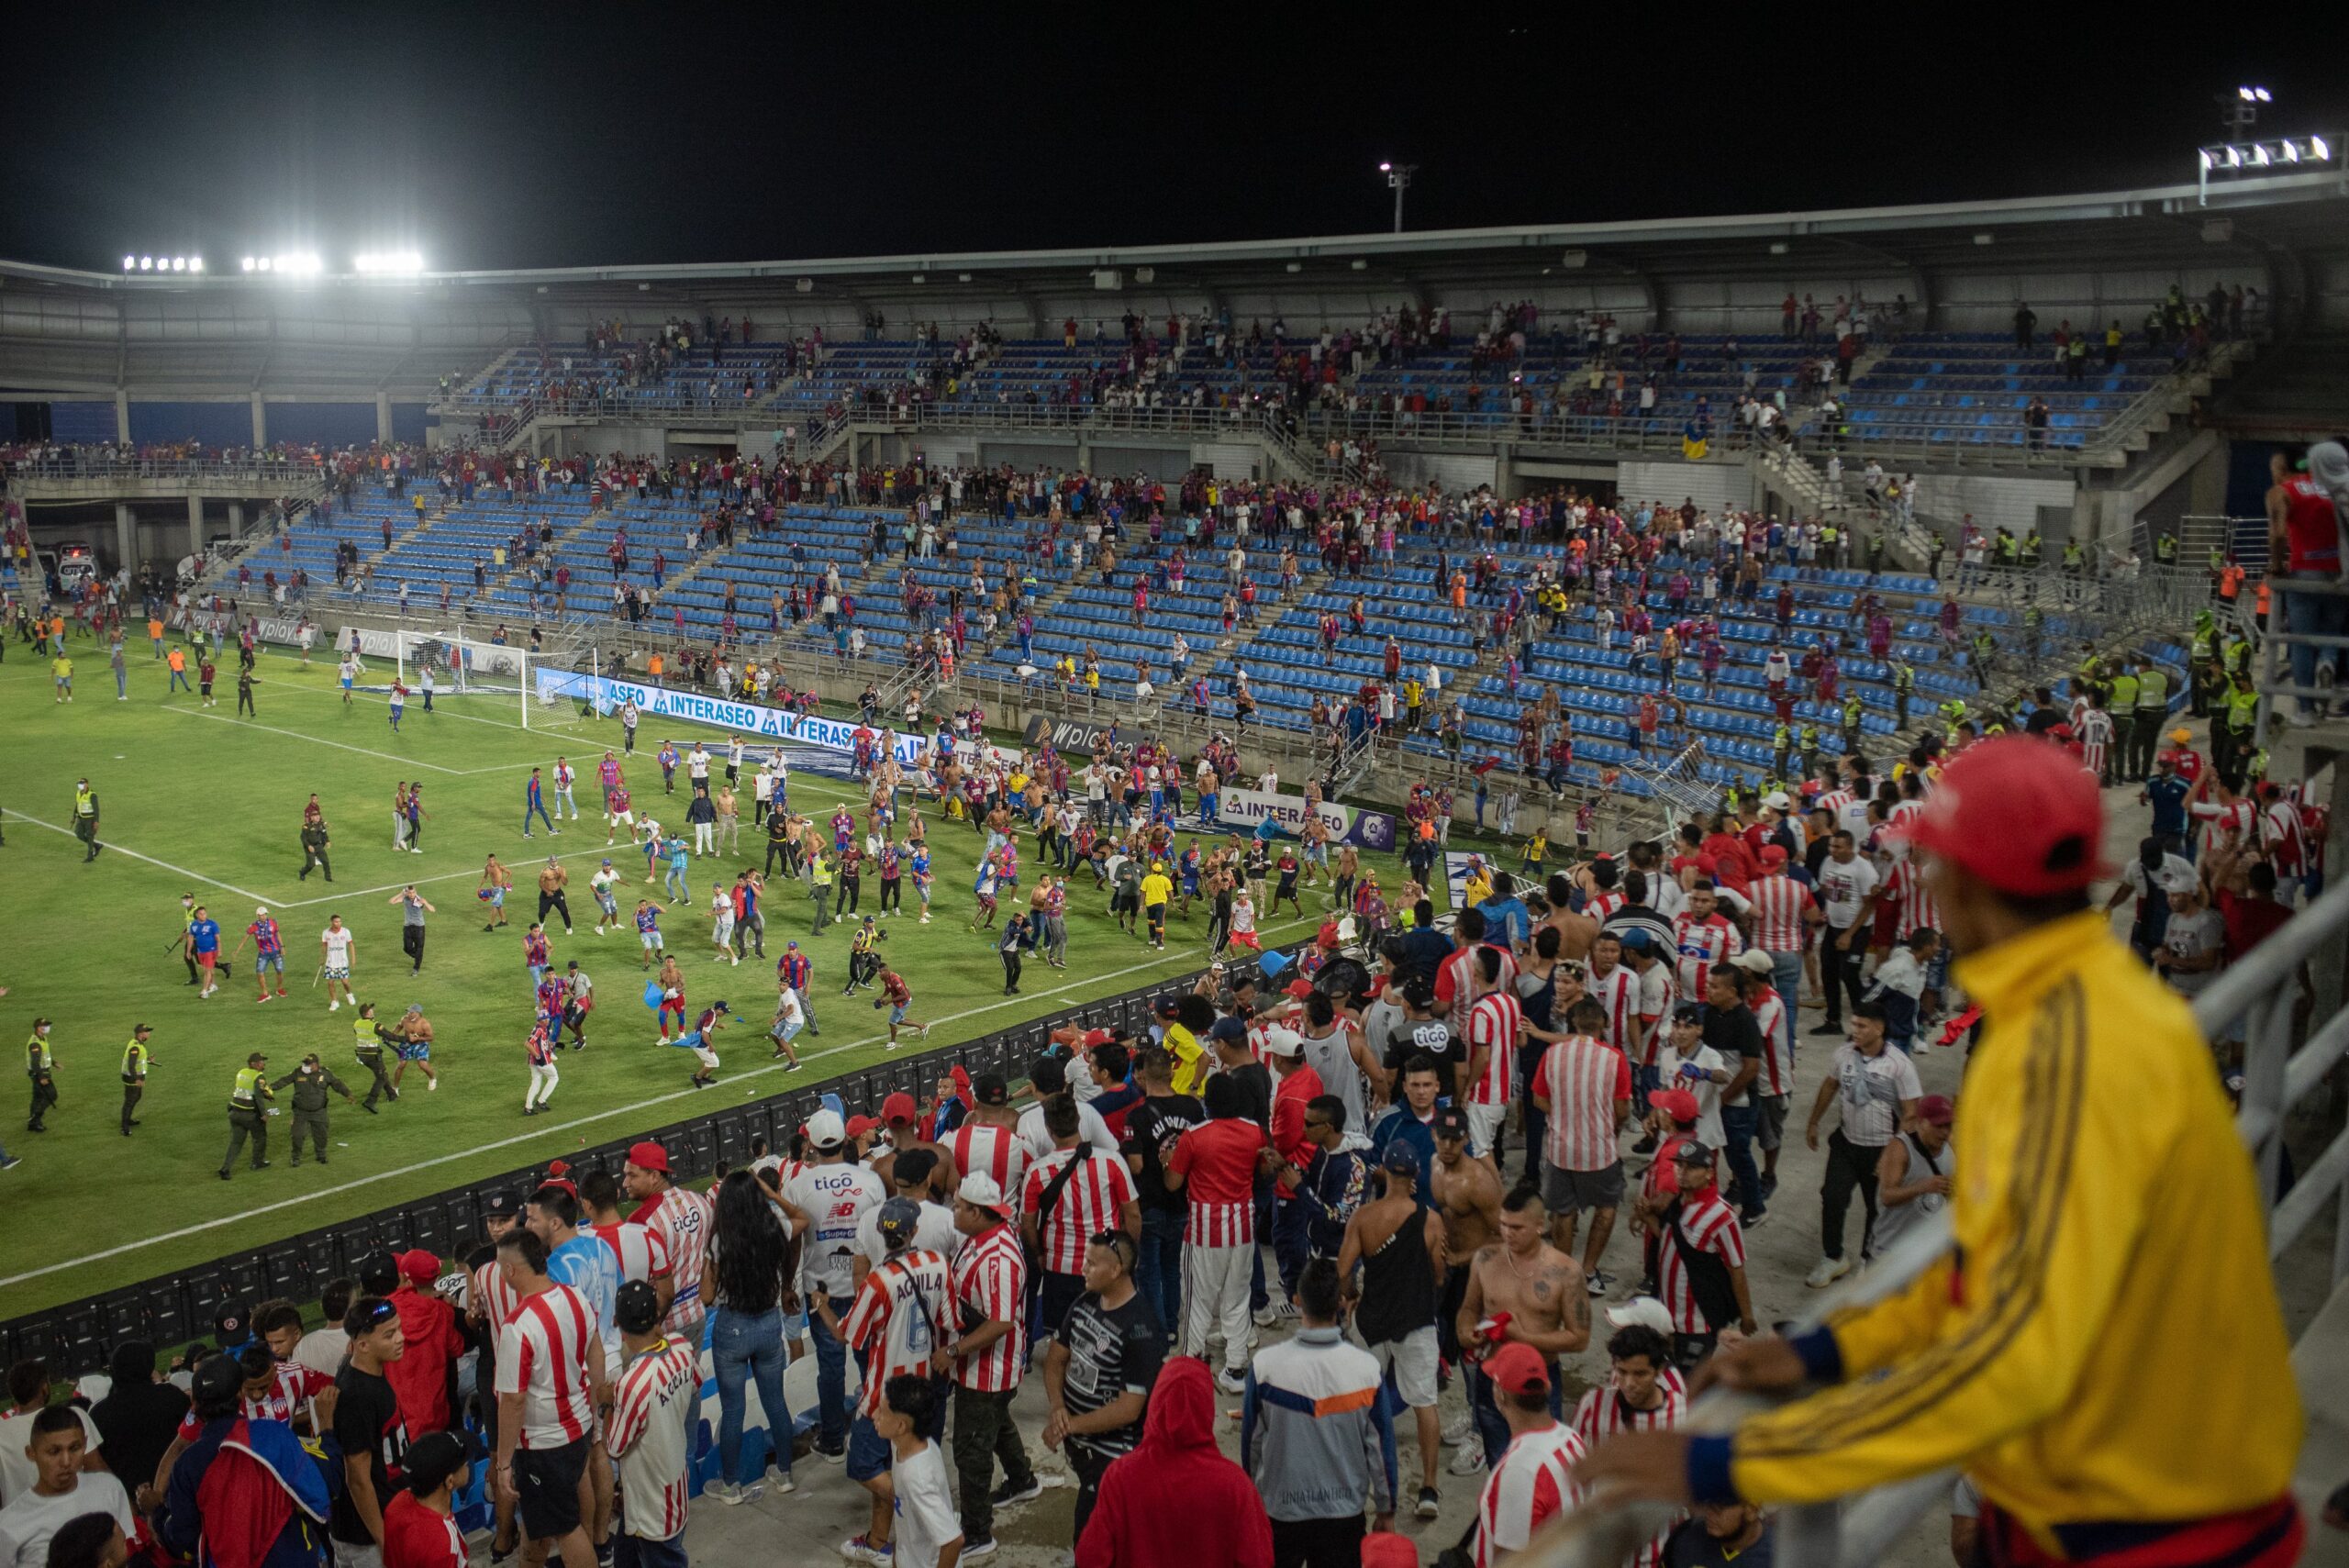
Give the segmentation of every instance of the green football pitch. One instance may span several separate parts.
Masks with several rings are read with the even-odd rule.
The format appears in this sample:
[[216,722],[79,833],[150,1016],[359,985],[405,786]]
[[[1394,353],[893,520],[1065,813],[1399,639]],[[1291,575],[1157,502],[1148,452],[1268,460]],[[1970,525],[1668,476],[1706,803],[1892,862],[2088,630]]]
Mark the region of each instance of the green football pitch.
[[[0,1143],[23,1162],[0,1175],[9,1222],[0,1254],[0,1318],[17,1315],[211,1261],[228,1252],[785,1089],[763,1037],[783,941],[808,938],[811,910],[797,884],[769,888],[766,961],[714,963],[705,905],[711,884],[756,861],[746,806],[742,853],[694,862],[695,906],[662,921],[695,1008],[724,997],[739,1010],[716,1087],[694,1091],[690,1054],[656,1045],[633,930],[596,937],[586,878],[607,852],[639,889],[644,859],[627,845],[606,849],[600,820],[564,821],[561,837],[521,838],[521,797],[529,769],[568,754],[590,795],[596,758],[620,741],[617,724],[534,707],[527,732],[517,695],[441,696],[429,716],[412,696],[396,734],[381,695],[342,702],[330,665],[263,653],[252,718],[237,717],[232,653],[212,708],[174,692],[143,639],[130,643],[129,700],[117,702],[102,646],[74,641],[75,701],[54,703],[46,662],[19,642],[0,665],[0,736],[9,763],[1,787],[0,1027],[19,1067],[34,1016],[50,1018],[59,1101],[40,1135],[26,1130],[21,1101],[0,1120]],[[936,1025],[926,1045],[951,1043],[1196,969],[1206,961],[1203,910],[1174,923],[1163,954],[1119,930],[1087,877],[1071,891],[1069,968],[1028,964],[1020,996],[1007,997],[989,934],[970,931],[977,839],[926,805],[936,872],[933,923],[894,917],[885,953],[914,991],[913,1016]],[[336,912],[356,934],[352,982],[386,1018],[419,1002],[435,1024],[436,1092],[410,1071],[398,1103],[373,1117],[333,1098],[331,1164],[291,1166],[288,1116],[272,1120],[269,1169],[218,1180],[231,1080],[250,1051],[266,1051],[278,1075],[312,1050],[362,1095],[348,1008],[330,1015],[317,973],[319,932]],[[564,1051],[551,1113],[522,1117],[531,995],[521,951],[540,861],[551,851],[571,869],[574,937],[551,932],[555,965],[577,959],[597,988],[585,1051]],[[818,1038],[801,1035],[798,1086],[867,1064],[885,1052],[870,992],[841,998],[851,924],[813,940]],[[200,1000],[177,951],[184,891],[207,906],[228,949],[264,904],[285,933],[287,996],[257,1005],[249,949],[213,996]],[[121,1051],[139,1022],[151,1023],[153,1063],[133,1135],[118,1132]],[[410,978],[391,900],[411,880],[434,905],[422,976]],[[332,832],[333,884],[300,879],[300,810],[316,791]],[[640,809],[682,823],[684,797],[663,797],[651,752],[665,732],[647,724],[629,775]],[[421,779],[429,810],[419,855],[393,850],[389,806],[397,782]],[[492,851],[514,872],[507,929],[487,935],[474,887]],[[75,779],[87,775],[101,800],[103,854],[91,864],[71,829]],[[791,796],[802,811],[857,798],[847,781],[796,772]],[[1308,918],[1265,923],[1269,940],[1303,935],[1327,901],[1307,893]]]

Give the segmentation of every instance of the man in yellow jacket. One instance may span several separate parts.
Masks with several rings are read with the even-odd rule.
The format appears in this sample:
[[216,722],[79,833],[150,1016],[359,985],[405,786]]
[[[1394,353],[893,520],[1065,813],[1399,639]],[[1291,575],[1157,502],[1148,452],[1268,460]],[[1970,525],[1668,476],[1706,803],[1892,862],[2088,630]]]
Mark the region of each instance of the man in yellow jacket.
[[2238,1136],[2208,1047],[2187,1007],[2140,965],[2088,903],[2104,826],[2096,782],[2056,746],[2018,735],[1971,747],[1951,764],[1909,833],[1960,962],[1958,976],[1988,1021],[1971,1060],[1955,1139],[1954,1249],[1900,1294],[1795,1338],[1753,1340],[1719,1352],[1699,1380],[1757,1392],[1816,1390],[1719,1435],[1637,1432],[1599,1446],[1575,1478],[1672,1501],[1800,1504],[1955,1465],[1981,1490],[1986,1561],[1998,1564],[2118,1562],[2151,1568],[2221,1563],[2280,1568],[2297,1559],[2303,1529],[2288,1491],[2303,1429],[2253,1166]]

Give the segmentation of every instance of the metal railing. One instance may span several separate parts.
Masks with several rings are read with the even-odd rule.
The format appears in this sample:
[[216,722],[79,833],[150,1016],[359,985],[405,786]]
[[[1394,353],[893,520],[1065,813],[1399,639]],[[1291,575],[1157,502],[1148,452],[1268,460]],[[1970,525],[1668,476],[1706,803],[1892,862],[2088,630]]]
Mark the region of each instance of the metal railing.
[[328,478],[327,456],[255,456],[237,458],[150,457],[136,455],[25,460],[4,465],[8,479],[48,480],[166,479],[268,483],[293,483]]
[[[2243,1039],[2243,1091],[2237,1125],[2256,1165],[2267,1216],[2269,1257],[2278,1259],[2300,1239],[2328,1204],[2339,1199],[2341,1219],[2332,1250],[2331,1280],[2336,1291],[2349,1277],[2349,1129],[2337,1132],[2281,1199],[2277,1197],[2286,1118],[2349,1055],[2349,1007],[2340,1007],[2294,1049],[2293,1012],[2299,996],[2296,977],[2311,962],[2339,968],[2349,930],[2349,882],[2343,883],[2300,911],[2224,972],[2196,1000],[2193,1016],[2208,1039]],[[1956,1473],[1947,1471],[1909,1478],[1834,1500],[1787,1508],[1776,1514],[1775,1562],[1786,1568],[1873,1568],[1895,1542],[1946,1502]],[[1618,1568],[1674,1516],[1664,1505],[1615,1503],[1600,1498],[1568,1515],[1520,1559],[1527,1568]],[[1931,1217],[1854,1280],[1829,1291],[1794,1327],[1813,1329],[1831,1314],[1884,1299],[1907,1286],[1936,1262],[1954,1244],[1947,1211]],[[1696,1401],[1685,1428],[1724,1432],[1764,1401],[1716,1392]]]
[[[2267,746],[2280,725],[2297,722],[2301,699],[2324,706],[2337,700],[2349,701],[2349,681],[2332,685],[2297,684],[2289,665],[2289,651],[2301,647],[2313,650],[2314,670],[2320,672],[2327,660],[2339,661],[2349,649],[2349,634],[2289,631],[2294,600],[2331,601],[2349,598],[2349,584],[2327,578],[2275,576],[2266,579],[2271,600],[2270,622],[2264,631],[2255,631],[2259,643],[2255,685],[2260,696],[2254,745]],[[2238,598],[2248,601],[2253,595],[2246,593]]]

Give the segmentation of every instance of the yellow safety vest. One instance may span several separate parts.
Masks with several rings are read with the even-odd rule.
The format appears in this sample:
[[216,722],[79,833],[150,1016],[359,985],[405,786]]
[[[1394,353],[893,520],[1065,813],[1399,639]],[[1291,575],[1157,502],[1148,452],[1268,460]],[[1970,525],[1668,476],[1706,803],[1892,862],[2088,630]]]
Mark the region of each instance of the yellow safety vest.
[[229,1104],[232,1110],[256,1110],[258,1097],[269,1095],[265,1081],[266,1075],[262,1070],[247,1067],[237,1072]]
[[148,1046],[134,1039],[126,1044],[120,1073],[124,1082],[130,1083],[144,1077],[148,1070],[150,1053]]
[[2139,709],[2167,709],[2167,673],[2157,669],[2149,668],[2140,676],[2137,704]]

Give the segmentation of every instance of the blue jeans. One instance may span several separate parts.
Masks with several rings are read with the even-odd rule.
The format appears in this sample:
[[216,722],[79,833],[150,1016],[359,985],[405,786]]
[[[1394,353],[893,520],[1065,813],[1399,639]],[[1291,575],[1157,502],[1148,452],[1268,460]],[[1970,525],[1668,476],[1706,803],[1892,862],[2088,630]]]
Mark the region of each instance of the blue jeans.
[[[847,1440],[849,1419],[845,1391],[845,1345],[831,1333],[820,1317],[812,1311],[808,1315],[809,1330],[818,1364],[818,1436],[819,1446],[832,1450],[841,1449]],[[845,1318],[852,1305],[851,1297],[832,1298],[830,1304],[836,1317]]]
[[1310,1253],[1309,1218],[1311,1210],[1302,1196],[1275,1197],[1272,1238],[1276,1267],[1286,1294],[1294,1300],[1299,1277]]
[[1742,1215],[1748,1218],[1761,1214],[1766,1209],[1761,1199],[1760,1177],[1752,1153],[1756,1124],[1756,1111],[1751,1104],[1741,1106],[1720,1106],[1728,1164],[1740,1187]]
[[526,801],[523,827],[523,831],[527,836],[530,831],[530,825],[534,815],[546,825],[551,831],[554,828],[553,820],[548,815],[542,801]]
[[[1507,1422],[1495,1403],[1492,1385],[1476,1362],[1464,1362],[1471,1413],[1485,1452],[1487,1470],[1497,1467],[1511,1439]],[[1549,1395],[1550,1411],[1553,1419],[1563,1418],[1563,1391],[1553,1361]]]
[[677,1536],[658,1540],[645,1539],[626,1533],[624,1529],[614,1532],[614,1568],[687,1568],[688,1557],[682,1542],[682,1530]]
[[1773,984],[1784,1006],[1787,1042],[1790,1048],[1798,1030],[1799,989],[1803,973],[1803,959],[1800,951],[1790,952],[1771,951]]
[[1141,1212],[1141,1238],[1134,1272],[1140,1292],[1157,1312],[1161,1324],[1171,1331],[1178,1331],[1181,1324],[1183,1234],[1186,1217],[1182,1210],[1144,1207]]
[[745,1385],[755,1379],[774,1461],[785,1476],[789,1473],[792,1450],[792,1418],[783,1396],[782,1378],[787,1358],[783,1340],[783,1314],[778,1307],[759,1314],[734,1312],[720,1305],[712,1315],[712,1355],[721,1406],[719,1440],[722,1479],[737,1485],[761,1478],[766,1469],[763,1460],[754,1473],[746,1475],[740,1462],[746,1413]]
[[[2291,581],[2325,582],[2331,580],[2322,573],[2294,573],[2277,587],[2282,596],[2287,632],[2294,636],[2349,637],[2349,596],[2289,592]],[[2343,651],[2337,648],[2318,648],[2297,643],[2288,646],[2288,653],[2293,684],[2303,687],[2313,686],[2320,665],[2330,666],[2338,676],[2343,669]],[[2310,698],[2299,700],[2302,711],[2312,711],[2315,706]]]

